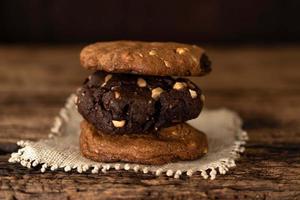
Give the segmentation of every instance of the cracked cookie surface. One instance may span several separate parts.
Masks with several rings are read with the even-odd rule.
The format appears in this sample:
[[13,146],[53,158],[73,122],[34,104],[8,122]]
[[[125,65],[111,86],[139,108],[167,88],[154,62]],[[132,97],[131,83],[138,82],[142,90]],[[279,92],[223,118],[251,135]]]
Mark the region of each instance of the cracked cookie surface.
[[116,41],[112,42],[99,42],[87,46],[81,51],[80,56],[81,65],[86,69],[99,70],[105,71],[111,73],[129,73],[145,75],[162,76],[203,76],[211,71],[211,62],[206,54],[204,49],[198,46],[171,42],[151,42],[129,41]]
[[86,121],[81,122],[80,147],[81,153],[86,157],[95,161],[102,162],[117,162],[121,161],[144,164],[154,164],[158,165],[179,160],[195,160],[207,153],[208,149],[207,139],[204,133],[195,129],[189,125],[185,123],[178,124],[174,126],[166,128],[160,130],[157,135],[147,134],[140,134],[138,133],[126,135],[110,135],[97,130],[90,124]]
[[167,77],[147,76],[116,74],[110,74],[98,71],[86,79],[85,83],[77,93],[78,97],[76,101],[79,113],[91,124],[97,129],[106,133],[111,134],[149,133],[158,132],[161,128],[171,126],[197,117],[200,113],[203,106],[204,97],[200,89],[188,79]]

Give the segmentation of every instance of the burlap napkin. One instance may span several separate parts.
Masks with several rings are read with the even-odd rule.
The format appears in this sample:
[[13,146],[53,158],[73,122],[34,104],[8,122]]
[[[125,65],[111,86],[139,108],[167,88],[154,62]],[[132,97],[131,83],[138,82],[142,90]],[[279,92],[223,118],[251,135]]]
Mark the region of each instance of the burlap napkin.
[[19,141],[17,144],[22,147],[18,152],[12,154],[8,162],[17,162],[29,168],[41,165],[41,172],[45,172],[46,169],[55,170],[59,168],[63,168],[67,172],[75,169],[79,174],[89,170],[93,173],[101,172],[105,173],[110,169],[120,170],[120,174],[124,170],[142,171],[144,173],[153,173],[158,176],[164,174],[178,178],[184,173],[191,177],[194,172],[201,172],[201,175],[205,178],[215,179],[217,173],[224,174],[231,168],[235,166],[235,160],[239,157],[239,153],[244,151],[244,144],[248,137],[246,132],[241,129],[241,119],[236,113],[227,109],[209,110],[204,110],[197,119],[187,122],[193,126],[205,132],[208,138],[209,150],[207,154],[200,159],[193,161],[176,162],[158,166],[150,165],[143,165],[128,163],[101,163],[92,161],[81,156],[79,149],[79,138],[80,130],[79,125],[82,118],[78,113],[75,107],[74,102],[75,95],[73,93],[68,99],[65,107],[61,109],[59,116],[56,117],[52,128],[49,135],[49,139],[44,139],[36,142],[30,141]]

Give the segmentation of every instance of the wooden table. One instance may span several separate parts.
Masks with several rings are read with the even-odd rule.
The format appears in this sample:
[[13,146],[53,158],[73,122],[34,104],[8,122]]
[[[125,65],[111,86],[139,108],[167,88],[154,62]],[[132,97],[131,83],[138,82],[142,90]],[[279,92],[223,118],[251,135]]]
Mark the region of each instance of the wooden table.
[[181,179],[175,179],[164,176],[159,177],[149,174],[136,174],[132,172],[126,172],[120,173],[113,170],[105,174],[88,174],[66,173],[62,171],[41,173],[38,169],[27,169],[18,164],[11,164],[7,162],[11,152],[17,149],[15,142],[21,139],[30,140],[37,140],[41,138],[46,138],[53,119],[63,105],[67,96],[79,86],[88,73],[79,67],[78,56],[81,46],[0,46],[0,199],[88,199],[117,198],[121,199],[134,198],[155,199],[160,198],[195,199],[300,199],[300,47],[295,46],[275,47],[265,47],[243,46],[229,48],[225,47],[207,47],[213,61],[213,71],[211,75],[196,80],[200,85],[206,95],[206,107],[211,108],[226,107],[237,111],[244,118],[244,128],[248,131],[250,139],[245,152],[237,163],[237,167],[232,169],[225,175],[220,175],[214,180],[205,180],[197,174],[191,178],[185,176]]

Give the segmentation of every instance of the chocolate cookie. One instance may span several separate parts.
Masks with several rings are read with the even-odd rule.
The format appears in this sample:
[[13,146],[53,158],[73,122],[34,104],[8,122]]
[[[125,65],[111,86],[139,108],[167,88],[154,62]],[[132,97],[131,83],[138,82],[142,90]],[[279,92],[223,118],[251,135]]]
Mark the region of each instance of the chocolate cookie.
[[165,76],[201,76],[206,74],[211,71],[210,67],[211,63],[203,49],[195,45],[190,45],[178,43],[170,42],[165,43],[155,42],[120,41],[113,42],[101,42],[90,45],[84,48],[81,52],[80,57],[81,64],[85,69],[101,70],[113,73],[131,73],[144,75]]
[[83,121],[81,125],[80,146],[81,153],[86,157],[95,161],[104,162],[117,162],[121,161],[144,164],[155,164],[157,165],[179,160],[194,160],[206,154],[208,150],[207,140],[205,134],[184,123],[171,127],[162,129],[157,136],[150,134],[113,135],[103,133],[95,129],[92,125],[85,121]]
[[89,77],[77,94],[78,98],[76,101],[79,113],[98,130],[111,134],[149,133],[158,130],[163,127],[171,126],[177,123],[181,123],[197,117],[200,113],[203,106],[204,97],[201,91],[195,84],[188,80],[180,78],[176,79],[169,77],[141,76],[133,75],[109,74],[98,71]]

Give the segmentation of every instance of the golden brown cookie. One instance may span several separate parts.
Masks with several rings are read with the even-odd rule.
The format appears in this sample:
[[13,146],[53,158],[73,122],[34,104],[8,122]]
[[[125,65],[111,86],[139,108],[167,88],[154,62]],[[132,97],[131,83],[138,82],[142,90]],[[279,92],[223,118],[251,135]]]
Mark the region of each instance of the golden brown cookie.
[[99,70],[115,73],[129,73],[159,76],[201,76],[206,74],[211,71],[210,65],[211,63],[205,53],[204,49],[197,46],[171,42],[161,43],[163,42],[150,42],[128,41],[117,41],[113,42],[101,42],[89,45],[82,50],[80,56],[81,65],[86,69]]
[[82,121],[81,126],[80,145],[81,153],[86,157],[92,160],[102,162],[116,162],[120,161],[144,164],[153,164],[158,165],[180,160],[194,160],[202,156],[207,153],[208,149],[207,139],[205,134],[185,123],[179,124],[172,127],[162,129],[157,135],[151,134],[144,134],[116,135],[106,134],[98,131],[90,124],[86,121]]

